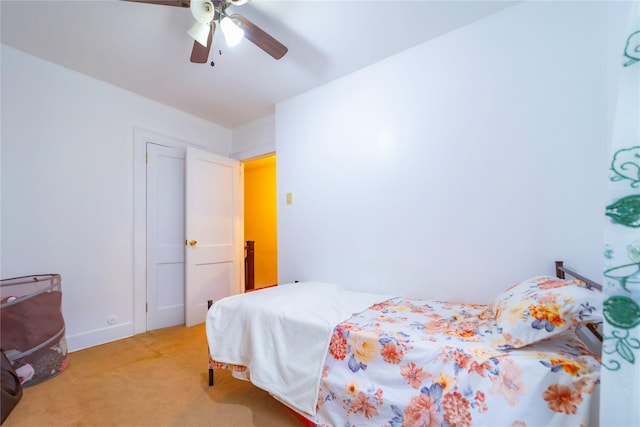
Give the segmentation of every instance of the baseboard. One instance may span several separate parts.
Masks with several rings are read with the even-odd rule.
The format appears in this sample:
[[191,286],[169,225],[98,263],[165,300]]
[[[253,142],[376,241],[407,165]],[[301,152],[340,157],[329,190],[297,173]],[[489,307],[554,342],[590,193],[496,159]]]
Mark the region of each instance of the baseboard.
[[133,335],[133,324],[128,322],[105,328],[74,335],[67,335],[66,338],[68,349],[71,352],[84,349],[114,341],[129,337]]

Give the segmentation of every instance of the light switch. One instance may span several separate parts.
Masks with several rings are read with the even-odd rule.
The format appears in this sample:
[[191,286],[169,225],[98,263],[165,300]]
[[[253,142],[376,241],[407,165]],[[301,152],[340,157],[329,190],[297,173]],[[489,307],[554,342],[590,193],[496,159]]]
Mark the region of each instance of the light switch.
[[292,203],[292,194],[293,193],[290,192],[286,193],[286,203],[287,205],[291,205]]

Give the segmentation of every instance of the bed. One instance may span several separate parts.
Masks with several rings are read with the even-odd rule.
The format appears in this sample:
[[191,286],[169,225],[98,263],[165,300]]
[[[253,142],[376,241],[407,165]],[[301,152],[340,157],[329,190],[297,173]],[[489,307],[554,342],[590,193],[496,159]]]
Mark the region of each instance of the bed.
[[589,425],[597,402],[600,362],[596,349],[590,349],[577,332],[598,336],[596,326],[602,319],[600,286],[563,266],[562,262],[556,262],[557,277],[540,276],[527,279],[508,288],[487,305],[416,299],[349,291],[332,284],[309,282],[283,285],[226,298],[210,306],[206,321],[211,386],[214,369],[230,369],[235,377],[250,381],[295,411],[307,425],[330,426],[444,426],[499,425],[512,426]]

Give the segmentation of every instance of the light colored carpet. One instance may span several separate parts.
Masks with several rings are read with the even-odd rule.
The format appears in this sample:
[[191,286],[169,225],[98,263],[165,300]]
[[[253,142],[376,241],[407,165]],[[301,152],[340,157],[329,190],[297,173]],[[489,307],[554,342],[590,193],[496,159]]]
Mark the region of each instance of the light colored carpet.
[[188,328],[180,326],[149,332],[115,342],[71,353],[69,357],[69,367],[59,375],[41,383],[24,389],[23,398],[5,422],[2,427],[31,426],[235,426],[243,427],[258,426],[299,427],[303,425],[289,410],[266,393],[247,382],[235,379],[226,371],[216,371],[215,387],[208,387],[207,364],[207,348],[204,324]]

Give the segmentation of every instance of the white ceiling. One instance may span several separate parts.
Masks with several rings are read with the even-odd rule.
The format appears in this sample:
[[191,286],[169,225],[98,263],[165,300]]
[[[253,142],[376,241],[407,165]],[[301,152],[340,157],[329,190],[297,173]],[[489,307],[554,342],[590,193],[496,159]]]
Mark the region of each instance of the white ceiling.
[[1,43],[230,128],[236,127],[273,113],[277,103],[510,6],[516,1],[448,0],[398,1],[390,0],[328,1],[292,0],[286,1],[254,0],[242,6],[230,6],[228,11],[240,13],[288,47],[290,51],[280,61],[275,60],[247,40],[232,48],[227,48],[220,33],[216,32],[210,59],[216,65],[189,63],[193,41],[186,33],[194,21],[188,8],[174,7],[115,0],[101,1],[22,1],[0,0]]

